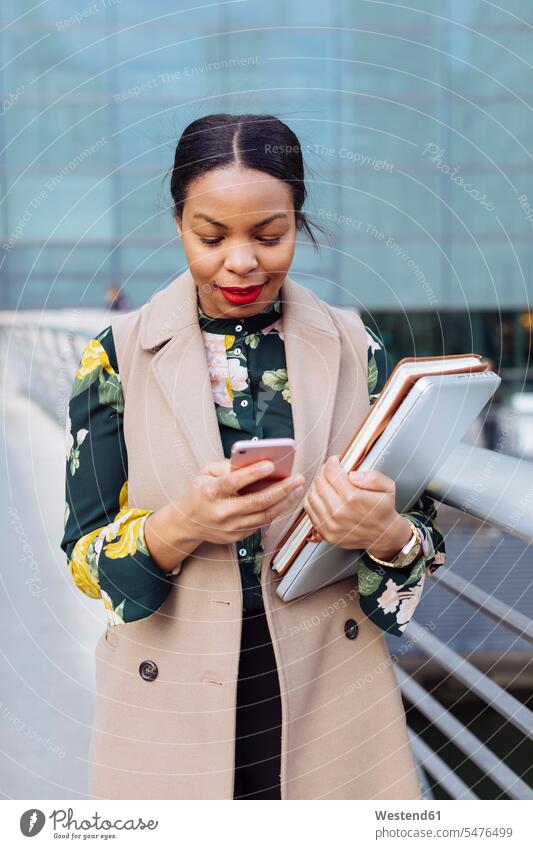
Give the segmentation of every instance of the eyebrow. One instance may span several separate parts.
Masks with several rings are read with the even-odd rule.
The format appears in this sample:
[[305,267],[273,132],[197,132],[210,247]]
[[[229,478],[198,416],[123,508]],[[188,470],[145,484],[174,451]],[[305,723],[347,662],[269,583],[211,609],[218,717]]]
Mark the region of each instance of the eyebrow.
[[[219,227],[223,228],[224,230],[228,230],[228,226],[223,223],[216,220],[205,214],[201,213],[195,213],[192,218],[204,218],[207,222]],[[288,218],[287,214],[283,213],[277,213],[266,218],[254,225],[253,229],[263,226],[279,218],[287,219]]]

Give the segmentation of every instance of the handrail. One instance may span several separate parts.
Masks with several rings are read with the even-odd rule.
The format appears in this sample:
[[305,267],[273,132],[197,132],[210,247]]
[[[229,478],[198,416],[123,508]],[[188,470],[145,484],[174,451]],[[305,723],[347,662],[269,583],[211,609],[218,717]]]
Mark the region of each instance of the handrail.
[[402,692],[410,702],[438,728],[453,744],[464,752],[470,760],[476,764],[486,775],[512,798],[517,799],[533,799],[533,790],[520,778],[497,756],[453,715],[415,680],[402,669],[396,665],[396,672]]
[[17,390],[26,394],[39,405],[63,428],[66,422],[68,401],[83,348],[92,336],[106,326],[102,321],[100,327],[68,327],[61,323],[43,323],[36,317],[33,321],[24,314],[20,317],[5,319],[0,314],[0,379],[8,381]]
[[441,574],[439,570],[432,575],[432,579],[441,584],[448,590],[485,614],[523,639],[533,642],[533,621],[523,614],[515,610],[502,601],[490,595],[476,585],[469,582],[456,573],[450,570],[445,571]]
[[435,661],[483,699],[504,717],[522,731],[528,738],[533,738],[533,712],[488,677],[467,660],[441,641],[426,629],[411,620],[407,626],[404,633],[424,652],[431,655]]
[[445,462],[427,488],[427,492],[439,501],[523,539],[529,543],[533,543],[533,462],[476,446],[460,443]]
[[461,778],[455,775],[451,769],[422,739],[414,734],[411,729],[408,729],[409,738],[414,755],[417,760],[437,781],[454,799],[468,799],[477,800],[479,797],[474,794]]

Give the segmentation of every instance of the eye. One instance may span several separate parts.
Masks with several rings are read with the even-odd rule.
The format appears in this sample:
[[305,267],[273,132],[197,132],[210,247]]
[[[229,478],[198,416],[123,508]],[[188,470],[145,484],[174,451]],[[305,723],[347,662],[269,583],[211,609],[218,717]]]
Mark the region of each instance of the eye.
[[258,241],[266,245],[275,245],[280,243],[281,237],[277,237],[270,239],[269,239],[258,237]]
[[214,245],[218,244],[222,241],[222,237],[220,237],[213,239],[206,239],[200,236],[200,238],[199,236],[201,242],[207,245]]

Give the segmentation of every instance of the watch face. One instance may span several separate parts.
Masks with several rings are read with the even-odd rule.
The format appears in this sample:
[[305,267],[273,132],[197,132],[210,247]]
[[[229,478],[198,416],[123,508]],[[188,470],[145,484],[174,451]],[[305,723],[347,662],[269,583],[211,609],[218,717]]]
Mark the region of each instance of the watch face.
[[406,544],[398,556],[397,561],[399,566],[404,566],[408,565],[415,560],[418,556],[422,546],[417,533],[414,533],[411,539]]
[[416,545],[412,547],[408,554],[400,555],[400,559],[403,565],[408,565],[412,562],[417,558],[420,547],[420,543],[417,541]]
[[419,543],[417,535],[414,533],[402,549],[402,553],[406,555],[410,554],[413,548]]

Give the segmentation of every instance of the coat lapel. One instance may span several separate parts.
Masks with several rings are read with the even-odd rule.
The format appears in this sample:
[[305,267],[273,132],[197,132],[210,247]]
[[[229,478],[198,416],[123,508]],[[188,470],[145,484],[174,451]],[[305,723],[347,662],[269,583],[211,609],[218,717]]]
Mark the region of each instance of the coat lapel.
[[163,344],[152,360],[152,373],[173,412],[174,416],[197,463],[198,470],[209,461],[225,459],[213,398],[203,338],[198,321],[196,283],[188,269],[150,302],[150,310],[146,312],[141,339],[143,347],[152,350]]
[[[209,461],[224,458],[201,330],[198,324],[196,283],[188,269],[151,300],[142,318],[141,343],[144,348],[154,351],[162,345],[153,358],[152,371],[194,456],[199,468]],[[336,396],[340,361],[340,341],[336,327],[317,297],[287,276],[281,290],[283,306],[283,331],[296,446],[294,473],[304,474],[307,489],[326,457]],[[266,555],[272,549],[294,517],[294,511],[273,522],[263,534],[263,547]]]

